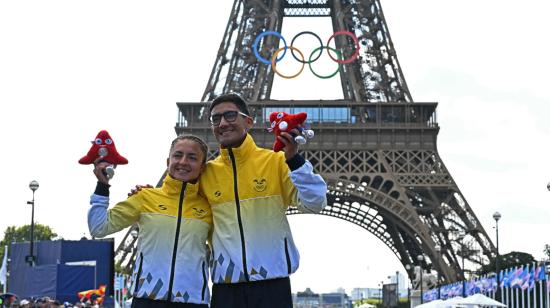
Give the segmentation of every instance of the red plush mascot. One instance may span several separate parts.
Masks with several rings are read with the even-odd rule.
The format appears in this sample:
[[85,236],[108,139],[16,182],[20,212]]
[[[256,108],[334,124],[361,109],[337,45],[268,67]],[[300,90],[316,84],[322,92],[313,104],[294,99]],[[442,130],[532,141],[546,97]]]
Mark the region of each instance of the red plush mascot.
[[[314,134],[313,130],[306,129],[302,127],[304,125],[307,118],[307,113],[302,112],[295,114],[290,114],[283,112],[271,112],[269,119],[272,126],[267,130],[274,133],[276,137],[280,135],[282,131],[283,132],[289,132],[293,129],[297,128],[300,132],[301,135],[295,136],[295,141],[299,144],[303,144],[307,143],[306,138],[313,138]],[[280,141],[276,138],[273,147],[274,152],[278,152],[284,148],[284,143]]]
[[[102,157],[102,161],[104,161],[116,166],[117,165],[121,164],[121,165],[129,163],[127,159],[119,154],[112,139],[109,134],[106,130],[101,130],[96,137],[94,141],[92,141],[92,146],[86,155],[79,160],[79,164],[92,164],[97,158]],[[114,174],[114,168],[110,166],[106,168],[107,177],[111,178]]]

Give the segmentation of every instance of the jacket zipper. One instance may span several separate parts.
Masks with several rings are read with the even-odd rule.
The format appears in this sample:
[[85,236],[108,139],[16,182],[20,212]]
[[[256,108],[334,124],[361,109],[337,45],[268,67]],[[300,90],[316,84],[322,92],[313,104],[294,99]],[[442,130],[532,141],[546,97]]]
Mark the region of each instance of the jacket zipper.
[[184,182],[181,190],[179,199],[178,210],[177,222],[175,235],[173,253],[171,263],[171,267],[169,283],[167,297],[166,301],[171,302],[172,300],[172,292],[175,268],[177,252],[178,242],[181,224],[181,220],[183,203],[184,196],[186,185],[186,183]]
[[231,148],[228,148],[228,151],[232,164],[234,183],[234,191],[237,216],[240,234],[242,249],[243,269],[245,280],[250,282],[247,268],[245,240],[241,215],[240,201],[239,198],[238,191],[237,172],[235,158]]
[[203,260],[202,265],[202,271],[203,279],[202,296],[202,301],[204,301],[206,288],[207,286],[207,279],[205,269],[205,263]]
[[140,252],[140,261],[136,277],[135,284],[136,282],[134,289],[134,296],[137,297],[137,293],[139,289],[139,281],[141,277],[142,271],[143,258],[143,254],[144,253]]
[[291,273],[291,261],[289,253],[287,238],[285,237],[284,241],[285,247],[285,253],[287,265],[287,269],[289,276]]

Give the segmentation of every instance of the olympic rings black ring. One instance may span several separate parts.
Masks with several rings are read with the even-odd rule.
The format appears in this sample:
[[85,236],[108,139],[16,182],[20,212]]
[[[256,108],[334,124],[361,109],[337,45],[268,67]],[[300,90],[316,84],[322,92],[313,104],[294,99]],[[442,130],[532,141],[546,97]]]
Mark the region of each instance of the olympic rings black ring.
[[310,56],[310,59],[308,61],[304,62],[296,57],[296,56],[293,49],[291,49],[291,53],[294,58],[295,59],[300,62],[305,64],[309,64],[319,59],[322,53],[323,43],[320,37],[316,34],[310,31],[304,31],[295,35],[291,42],[291,45],[289,46],[293,47],[293,44],[296,39],[297,38],[302,35],[305,34],[310,34],[316,37],[320,44],[321,51],[320,51],[318,56],[313,60],[312,61]]

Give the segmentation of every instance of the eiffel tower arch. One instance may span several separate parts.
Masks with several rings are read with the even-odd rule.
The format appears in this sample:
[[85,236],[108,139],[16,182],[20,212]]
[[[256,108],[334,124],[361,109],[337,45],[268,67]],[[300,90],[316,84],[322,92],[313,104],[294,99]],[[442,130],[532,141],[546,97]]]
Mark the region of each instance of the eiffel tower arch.
[[[436,143],[439,127],[436,116],[437,103],[414,102],[406,84],[379,0],[234,0],[228,22],[201,102],[178,102],[179,116],[175,129],[177,134],[191,133],[202,137],[213,150],[219,146],[211,133],[206,104],[220,93],[235,92],[241,94],[249,103],[249,109],[256,123],[251,132],[258,146],[271,147],[274,136],[266,131],[269,123],[267,119],[271,111],[307,111],[316,135],[301,151],[328,183],[328,205],[320,214],[338,218],[360,226],[373,234],[389,247],[404,266],[408,265],[418,265],[417,256],[421,254],[425,256],[422,266],[438,272],[444,283],[453,282],[464,278],[463,261],[472,269],[495,257],[496,249],[439,156]],[[281,31],[283,20],[288,17],[331,17],[333,32],[345,30],[356,34],[361,46],[357,60],[341,66],[339,73],[343,99],[304,100],[300,101],[270,99],[275,71],[255,57],[252,46],[257,36],[265,31]],[[258,46],[259,53],[267,58],[279,48],[279,39],[275,36],[265,36]],[[346,58],[355,52],[355,43],[347,36],[335,36],[335,46]],[[121,255],[131,255],[125,247],[135,245],[131,238],[116,251],[120,263],[133,264]],[[295,209],[289,209],[287,215],[299,214]],[[412,266],[407,275],[414,277]]]

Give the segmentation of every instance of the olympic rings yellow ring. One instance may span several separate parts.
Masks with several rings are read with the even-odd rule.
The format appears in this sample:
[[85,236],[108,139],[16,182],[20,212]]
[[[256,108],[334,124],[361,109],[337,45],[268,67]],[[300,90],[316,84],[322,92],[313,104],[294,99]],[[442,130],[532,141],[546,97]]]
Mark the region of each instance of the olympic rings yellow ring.
[[[271,64],[274,72],[281,77],[287,79],[291,79],[296,77],[301,74],[304,68],[306,62],[304,62],[304,56],[302,52],[298,49],[297,48],[292,46],[287,46],[289,47],[282,47],[276,50],[272,56],[271,60]],[[277,57],[278,53],[285,49],[285,52],[287,48],[295,51],[299,53],[300,56],[302,61],[300,61],[302,65],[299,71],[295,75],[287,76],[282,74],[277,71],[276,66]]]

